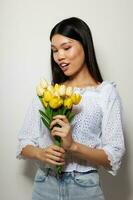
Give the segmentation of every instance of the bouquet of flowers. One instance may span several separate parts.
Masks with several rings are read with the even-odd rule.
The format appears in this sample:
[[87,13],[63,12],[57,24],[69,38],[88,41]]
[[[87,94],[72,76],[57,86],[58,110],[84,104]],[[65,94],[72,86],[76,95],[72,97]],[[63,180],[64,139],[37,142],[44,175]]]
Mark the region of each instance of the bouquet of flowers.
[[[74,93],[72,87],[66,87],[65,85],[61,84],[57,84],[53,85],[49,83],[44,79],[41,79],[39,86],[36,87],[37,94],[43,106],[44,110],[39,110],[43,124],[47,127],[49,131],[51,131],[50,127],[51,121],[52,123],[53,116],[58,115],[65,115],[69,121],[70,122],[71,122],[75,115],[72,110],[73,104],[75,105],[79,103],[81,99],[81,97],[78,93]],[[57,136],[55,136],[54,139],[54,144],[60,147],[61,145],[61,137]],[[62,167],[60,166],[56,166],[56,170],[57,174],[60,174],[62,170]],[[56,126],[60,126],[58,123]]]

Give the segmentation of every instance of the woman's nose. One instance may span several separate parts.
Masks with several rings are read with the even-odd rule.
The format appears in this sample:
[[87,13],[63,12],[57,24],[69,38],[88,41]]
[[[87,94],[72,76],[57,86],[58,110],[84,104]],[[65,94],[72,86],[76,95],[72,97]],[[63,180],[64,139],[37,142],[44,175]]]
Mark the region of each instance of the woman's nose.
[[65,55],[63,51],[58,51],[58,59],[59,61],[65,58]]

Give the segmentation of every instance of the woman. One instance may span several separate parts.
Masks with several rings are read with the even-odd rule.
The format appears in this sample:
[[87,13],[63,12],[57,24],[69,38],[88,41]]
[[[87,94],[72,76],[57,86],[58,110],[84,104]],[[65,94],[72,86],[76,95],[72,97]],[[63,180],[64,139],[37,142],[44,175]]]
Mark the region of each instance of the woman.
[[[79,105],[73,106],[76,114],[72,123],[70,124],[65,116],[61,115],[58,115],[53,118],[51,125],[52,130],[50,135],[48,131],[41,121],[38,111],[42,106],[37,97],[33,101],[28,111],[22,128],[19,135],[19,144],[17,153],[17,157],[21,158],[23,157],[38,160],[39,162],[39,168],[35,177],[32,199],[35,200],[41,200],[45,199],[50,200],[61,199],[78,200],[76,199],[91,200],[103,200],[104,198],[99,179],[98,169],[101,165],[111,174],[116,175],[121,163],[121,160],[125,150],[122,126],[121,103],[119,95],[114,83],[110,81],[103,81],[96,59],[91,33],[87,24],[79,18],[72,17],[59,22],[52,30],[50,35],[51,47],[51,58],[52,76],[53,78],[52,83],[61,83],[67,86],[72,86],[76,92],[78,92],[82,95],[82,99]],[[62,147],[55,146],[52,142],[52,137],[59,136],[62,138]],[[60,165],[64,167],[61,176],[57,176],[54,170],[55,165]],[[62,127],[54,127],[57,123]],[[48,170],[49,165],[52,169]]]

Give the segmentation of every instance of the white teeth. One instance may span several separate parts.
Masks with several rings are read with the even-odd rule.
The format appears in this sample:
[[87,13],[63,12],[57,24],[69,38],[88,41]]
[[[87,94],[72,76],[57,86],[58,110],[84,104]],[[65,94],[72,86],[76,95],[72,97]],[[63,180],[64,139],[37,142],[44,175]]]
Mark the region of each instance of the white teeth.
[[68,65],[69,64],[62,63],[61,66],[64,67]]

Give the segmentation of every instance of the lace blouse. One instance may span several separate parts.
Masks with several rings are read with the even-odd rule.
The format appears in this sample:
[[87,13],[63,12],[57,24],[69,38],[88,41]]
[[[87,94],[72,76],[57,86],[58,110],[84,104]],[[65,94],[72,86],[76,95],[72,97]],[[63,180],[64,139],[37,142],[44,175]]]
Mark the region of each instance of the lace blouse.
[[[74,91],[79,93],[83,96],[79,104],[73,106],[73,109],[76,114],[71,124],[72,132],[72,136],[74,140],[80,143],[92,148],[103,149],[107,155],[112,167],[108,172],[115,176],[120,166],[122,157],[125,151],[125,147],[123,134],[122,123],[122,106],[120,97],[118,92],[116,88],[116,83],[109,81],[104,81],[96,87],[90,87],[82,88],[74,87]],[[53,143],[53,141],[49,132],[42,122],[38,110],[43,108],[39,99],[36,95],[29,107],[22,126],[19,133],[18,138],[18,143],[16,155],[18,159],[25,158],[21,154],[22,149],[29,144],[38,147],[44,148],[48,146]],[[75,157],[71,154],[67,152],[66,159],[66,163],[64,167],[64,171],[73,171],[75,170],[81,172],[87,171],[99,168],[88,161]]]

